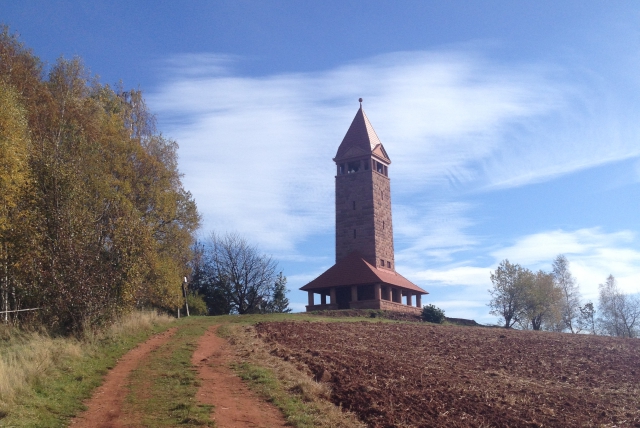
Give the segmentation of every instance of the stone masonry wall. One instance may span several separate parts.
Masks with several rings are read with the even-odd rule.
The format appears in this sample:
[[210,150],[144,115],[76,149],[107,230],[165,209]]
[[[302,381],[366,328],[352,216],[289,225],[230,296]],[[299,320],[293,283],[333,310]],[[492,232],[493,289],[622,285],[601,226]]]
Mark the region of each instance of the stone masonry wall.
[[372,170],[336,176],[336,262],[345,257],[353,251],[357,250],[367,262],[373,264],[376,256],[375,245],[374,204],[373,205]]
[[[388,268],[395,271],[392,220],[390,182],[389,178],[376,172],[372,172],[373,196],[375,235],[376,263],[373,266]],[[385,262],[385,266],[381,266],[381,260]]]
[[407,313],[416,315],[420,315],[422,313],[422,309],[418,307],[410,306],[399,303],[382,300],[367,300],[363,301],[351,302],[349,304],[350,309],[372,309],[387,310],[391,311]]
[[[361,253],[364,259],[374,266],[395,269],[394,260],[393,234],[391,210],[390,181],[387,177],[370,169],[349,174],[336,175],[336,262],[342,259],[355,250]],[[382,259],[385,265],[381,266]]]

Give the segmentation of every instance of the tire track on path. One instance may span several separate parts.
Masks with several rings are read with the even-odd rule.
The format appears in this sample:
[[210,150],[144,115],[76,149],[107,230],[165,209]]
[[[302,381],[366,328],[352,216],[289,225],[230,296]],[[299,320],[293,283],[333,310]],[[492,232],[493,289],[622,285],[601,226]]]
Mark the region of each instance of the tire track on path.
[[212,325],[198,341],[198,346],[191,359],[192,364],[197,368],[199,377],[202,383],[196,395],[196,399],[201,403],[215,406],[210,417],[216,422],[218,428],[259,428],[286,427],[286,422],[282,414],[277,408],[261,399],[246,386],[239,377],[234,374],[228,365],[232,359],[232,354],[228,342],[215,334],[221,325]]
[[95,390],[91,398],[85,404],[88,408],[72,420],[70,426],[76,428],[119,428],[131,423],[122,412],[123,401],[128,392],[129,374],[154,350],[166,343],[176,332],[178,328],[174,327],[162,333],[153,336],[146,341],[130,351],[120,358],[114,368],[108,372],[102,385]]

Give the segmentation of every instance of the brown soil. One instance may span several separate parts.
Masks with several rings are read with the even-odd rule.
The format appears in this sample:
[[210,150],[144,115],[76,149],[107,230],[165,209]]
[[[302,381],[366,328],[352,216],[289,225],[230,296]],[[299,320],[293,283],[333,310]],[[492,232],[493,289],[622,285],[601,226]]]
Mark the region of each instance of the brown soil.
[[540,332],[417,324],[276,322],[259,324],[256,328],[262,338],[271,344],[273,354],[290,361],[303,362],[314,374],[316,379],[332,386],[332,402],[353,411],[370,427],[451,427],[512,426],[544,427],[551,426],[576,427],[604,426],[640,427],[640,340]]
[[168,341],[178,328],[171,328],[165,332],[155,335],[123,356],[115,367],[108,372],[102,385],[96,389],[92,397],[86,404],[88,409],[72,420],[70,425],[76,428],[116,428],[123,427],[131,423],[126,416],[122,414],[122,404],[127,393],[128,377],[131,371],[154,350]]
[[276,408],[257,397],[232,371],[229,366],[232,358],[232,354],[229,344],[215,333],[220,325],[214,325],[199,339],[197,348],[192,357],[191,363],[197,368],[202,383],[196,395],[197,400],[201,403],[215,406],[211,416],[215,421],[218,428],[271,427],[285,427],[286,423],[281,413]]

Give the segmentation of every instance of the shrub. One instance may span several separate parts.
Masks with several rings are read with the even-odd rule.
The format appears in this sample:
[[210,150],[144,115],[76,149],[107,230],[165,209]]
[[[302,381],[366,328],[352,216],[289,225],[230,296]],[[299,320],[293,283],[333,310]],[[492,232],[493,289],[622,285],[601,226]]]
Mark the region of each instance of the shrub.
[[440,323],[444,322],[445,318],[445,314],[443,310],[439,308],[432,304],[423,307],[421,316],[422,320],[433,323]]
[[201,295],[197,294],[193,294],[189,293],[187,297],[187,302],[189,306],[190,315],[208,315],[208,311],[206,303]]

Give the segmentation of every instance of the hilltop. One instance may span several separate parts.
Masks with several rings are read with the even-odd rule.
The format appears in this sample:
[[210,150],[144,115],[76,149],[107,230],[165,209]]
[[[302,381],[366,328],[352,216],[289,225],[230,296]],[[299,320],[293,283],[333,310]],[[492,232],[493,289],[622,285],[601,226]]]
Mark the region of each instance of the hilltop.
[[[98,386],[107,385],[112,374],[119,373],[120,391],[111,404],[116,411],[107,415],[121,421],[138,421],[145,426],[213,426],[226,405],[216,401],[214,392],[221,388],[203,373],[208,369],[233,371],[257,393],[256,406],[269,402],[276,406],[286,424],[297,427],[385,427],[570,426],[640,426],[640,406],[638,402],[640,379],[640,340],[402,321],[379,317],[331,317],[312,314],[239,315],[156,320],[154,326],[139,321],[121,333],[76,339],[10,338],[1,343],[0,377],[23,373],[20,390],[0,392],[0,424],[24,423],[33,426],[67,426],[71,418],[80,414],[91,395],[104,407]],[[35,366],[43,340],[53,349],[71,349],[61,360],[50,356],[44,371]],[[227,357],[221,364],[219,348],[207,347],[216,333]],[[127,351],[138,354],[145,349],[143,358],[132,358]]]

